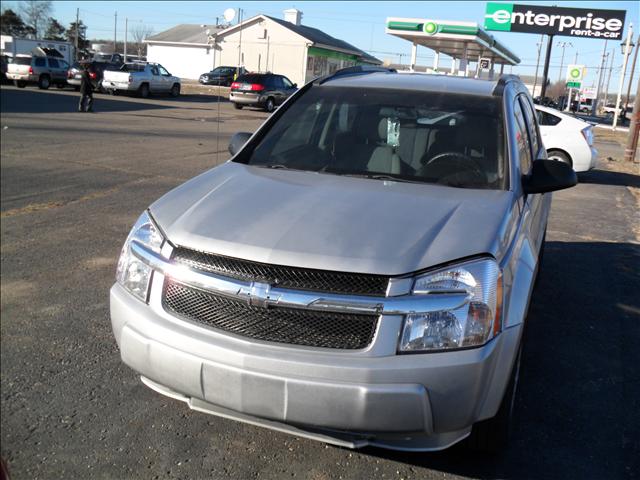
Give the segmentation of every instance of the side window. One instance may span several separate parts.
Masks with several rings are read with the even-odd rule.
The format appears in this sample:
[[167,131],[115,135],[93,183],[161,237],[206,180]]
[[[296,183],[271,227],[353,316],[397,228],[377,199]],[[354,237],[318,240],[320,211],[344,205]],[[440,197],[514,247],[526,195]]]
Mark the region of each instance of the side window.
[[293,85],[288,78],[284,77],[281,77],[284,84],[284,87],[288,89],[293,88]]
[[273,76],[272,78],[271,76],[271,81],[274,88],[279,89],[283,89],[284,87],[283,81],[281,76]]
[[525,96],[521,95],[519,99],[523,110],[528,128],[532,149],[532,153],[534,156],[538,154],[541,144],[538,137],[538,132],[535,120],[535,116],[533,108],[528,100]]
[[521,107],[520,102],[516,99],[513,110],[516,123],[516,140],[518,148],[518,154],[521,174],[527,174],[530,172],[532,165],[532,160],[531,147],[528,133],[523,111]]
[[50,58],[48,59],[49,67],[52,68],[59,68],[59,64],[57,59]]
[[153,66],[151,69],[151,73],[156,76],[159,75],[159,71],[157,67],[158,66]]
[[160,66],[158,68],[161,75],[165,76],[169,76],[170,75],[169,73],[164,67]]
[[59,60],[60,67],[64,69],[69,69],[69,65],[66,61],[62,60]]
[[556,125],[562,120],[558,117],[549,113],[538,110],[536,110],[537,115],[538,119],[538,124],[541,126],[552,126]]
[[46,67],[46,62],[44,58],[40,57],[35,59],[35,66],[40,67]]

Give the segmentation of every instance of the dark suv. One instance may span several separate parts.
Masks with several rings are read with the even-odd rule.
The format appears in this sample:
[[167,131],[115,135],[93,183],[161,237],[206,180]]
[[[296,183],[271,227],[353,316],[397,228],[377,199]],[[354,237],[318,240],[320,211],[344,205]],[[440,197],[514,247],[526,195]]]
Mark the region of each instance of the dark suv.
[[246,73],[244,67],[220,66],[209,72],[202,74],[199,78],[199,83],[206,85],[211,85],[230,86],[237,77]]
[[253,106],[263,108],[268,112],[272,112],[276,106],[282,103],[297,90],[297,86],[284,76],[270,73],[250,73],[239,77],[236,81],[231,84],[231,89],[229,98],[236,109],[240,109],[244,106]]

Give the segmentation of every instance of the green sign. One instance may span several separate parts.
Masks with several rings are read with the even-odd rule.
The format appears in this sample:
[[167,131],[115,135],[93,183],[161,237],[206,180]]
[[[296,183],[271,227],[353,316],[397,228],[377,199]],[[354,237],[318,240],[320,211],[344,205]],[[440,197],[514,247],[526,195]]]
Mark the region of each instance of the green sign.
[[485,28],[489,30],[504,31],[511,31],[511,16],[513,12],[513,4],[503,3],[496,3],[490,2],[486,4],[485,21]]
[[542,5],[526,5],[514,3],[506,3],[488,2],[486,6],[484,27],[488,30],[570,36],[607,39],[612,40],[622,38],[626,10],[615,10],[572,8]]
[[571,82],[567,82],[567,87],[570,88],[580,88],[581,86],[581,82],[569,81]]

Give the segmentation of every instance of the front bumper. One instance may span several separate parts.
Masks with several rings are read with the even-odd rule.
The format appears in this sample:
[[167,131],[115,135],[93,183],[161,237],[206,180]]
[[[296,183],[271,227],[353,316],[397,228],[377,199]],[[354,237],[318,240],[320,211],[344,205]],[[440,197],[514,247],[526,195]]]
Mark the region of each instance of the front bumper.
[[465,437],[475,422],[495,415],[507,382],[520,337],[520,325],[509,328],[483,347],[455,352],[403,355],[396,355],[397,341],[402,322],[400,315],[383,315],[373,343],[366,350],[346,351],[291,346],[256,341],[220,332],[170,316],[161,306],[163,276],[155,272],[148,306],[142,303],[116,284],[111,291],[111,316],[114,333],[124,362],[145,377],[145,383],[160,392],[188,403],[191,408],[209,413],[352,448],[370,445],[406,450],[437,450],[445,448]]

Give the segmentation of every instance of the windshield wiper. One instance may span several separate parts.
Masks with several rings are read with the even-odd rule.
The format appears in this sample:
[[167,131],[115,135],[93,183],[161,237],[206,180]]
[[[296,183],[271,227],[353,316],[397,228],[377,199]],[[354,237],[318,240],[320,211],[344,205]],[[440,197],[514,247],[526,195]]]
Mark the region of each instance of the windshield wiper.
[[282,164],[267,164],[265,165],[254,165],[254,166],[262,168],[277,169],[292,169],[292,168],[286,165]]
[[383,174],[376,174],[354,173],[335,173],[341,175],[359,178],[363,178],[379,180],[384,180],[400,182],[411,183],[425,183],[418,180],[413,180],[396,176]]

